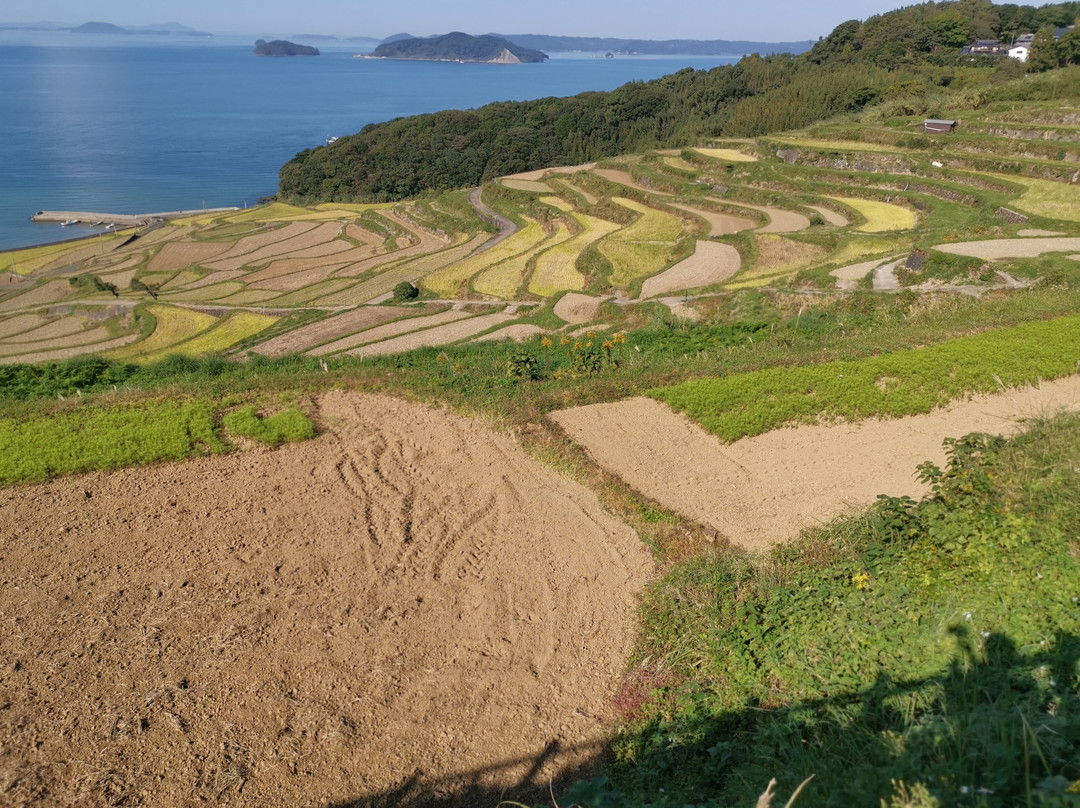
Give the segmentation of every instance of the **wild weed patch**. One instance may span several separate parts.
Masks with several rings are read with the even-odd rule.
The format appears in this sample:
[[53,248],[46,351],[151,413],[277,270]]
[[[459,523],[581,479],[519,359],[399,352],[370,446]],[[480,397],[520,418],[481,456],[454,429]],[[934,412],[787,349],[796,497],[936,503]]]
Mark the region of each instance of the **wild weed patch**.
[[644,806],[749,805],[771,776],[789,793],[808,775],[816,775],[800,804],[835,806],[874,805],[890,799],[899,780],[926,793],[925,806],[1074,805],[1080,766],[1080,571],[1075,537],[1080,511],[1080,417],[1065,415],[1041,423],[1011,441],[977,435],[951,442],[947,468],[921,467],[936,489],[921,502],[884,498],[865,514],[839,521],[760,561],[724,554],[685,562],[649,593],[643,611],[647,635],[640,666],[655,685],[639,693],[632,720],[620,733],[608,781],[583,784],[570,796],[586,805]]

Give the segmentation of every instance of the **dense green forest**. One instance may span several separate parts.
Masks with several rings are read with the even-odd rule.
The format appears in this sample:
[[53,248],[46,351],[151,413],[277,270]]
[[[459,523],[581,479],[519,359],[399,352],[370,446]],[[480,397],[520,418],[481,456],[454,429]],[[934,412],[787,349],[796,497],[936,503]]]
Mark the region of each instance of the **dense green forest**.
[[685,146],[715,136],[748,137],[798,127],[872,104],[930,96],[941,87],[984,86],[995,70],[1011,78],[1024,67],[1008,57],[961,54],[962,47],[977,39],[1010,39],[1020,33],[1038,33],[1030,64],[1036,70],[1080,60],[1080,46],[1071,53],[1072,32],[1055,43],[1051,29],[1071,25],[1080,14],[1080,1],[1043,6],[994,5],[988,0],[947,0],[908,7],[860,21],[845,21],[804,55],[747,56],[735,64],[701,72],[689,68],[651,82],[632,82],[608,93],[592,92],[570,97],[492,104],[469,111],[446,111],[373,124],[326,147],[305,150],[281,168],[280,197],[290,202],[398,200],[428,191],[470,186],[501,175],[558,165],[571,165],[654,148]]

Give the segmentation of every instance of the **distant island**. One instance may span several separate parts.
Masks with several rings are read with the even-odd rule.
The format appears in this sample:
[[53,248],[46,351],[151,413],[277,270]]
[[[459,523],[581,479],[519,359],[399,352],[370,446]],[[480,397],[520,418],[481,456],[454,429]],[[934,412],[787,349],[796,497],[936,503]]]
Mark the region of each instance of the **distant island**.
[[539,49],[550,52],[572,52],[579,51],[658,55],[731,55],[789,53],[798,54],[808,51],[814,45],[814,41],[772,42],[733,40],[650,40],[520,34],[511,35],[491,34],[524,47]]
[[384,43],[378,46],[372,54],[374,58],[504,64],[543,62],[549,58],[545,53],[516,44],[502,38],[488,35],[476,37],[458,31],[446,35],[428,38],[410,38]]
[[317,56],[321,54],[317,47],[301,45],[284,40],[267,41],[260,39],[255,42],[254,54],[261,56]]
[[0,30],[43,31],[66,31],[78,34],[110,35],[123,36],[136,34],[140,35],[212,37],[212,34],[194,29],[174,22],[153,25],[124,27],[105,22],[91,21],[78,26],[71,27],[48,23],[30,24],[0,24]]

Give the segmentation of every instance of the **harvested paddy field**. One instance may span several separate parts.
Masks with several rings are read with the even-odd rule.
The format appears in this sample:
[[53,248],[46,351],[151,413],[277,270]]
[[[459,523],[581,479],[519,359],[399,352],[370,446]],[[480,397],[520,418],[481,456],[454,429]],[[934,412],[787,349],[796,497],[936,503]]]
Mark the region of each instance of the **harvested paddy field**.
[[636,596],[650,576],[650,554],[634,533],[603,510],[593,493],[527,457],[515,443],[478,422],[403,401],[337,392],[322,396],[319,415],[331,431],[310,443],[4,489],[0,496],[9,529],[0,534],[0,663],[4,667],[0,767],[14,802],[183,806],[200,803],[286,805],[395,804],[416,797],[493,805],[501,799],[542,800],[549,785],[595,760],[633,635]]
[[783,428],[727,444],[656,400],[641,398],[558,411],[548,415],[602,467],[663,506],[708,526],[741,547],[762,551],[775,542],[794,539],[802,528],[826,522],[844,511],[866,507],[880,494],[919,497],[928,489],[914,478],[913,469],[926,459],[944,465],[943,439],[978,431],[1008,435],[1020,430],[1023,419],[1052,412],[1061,407],[1080,409],[1080,376],[1073,376],[1031,389],[977,397],[928,414],[894,419]]
[[698,241],[694,254],[663,272],[649,278],[643,283],[640,297],[643,299],[660,295],[670,292],[696,289],[725,281],[737,273],[741,265],[741,259],[737,250],[730,245],[708,241]]

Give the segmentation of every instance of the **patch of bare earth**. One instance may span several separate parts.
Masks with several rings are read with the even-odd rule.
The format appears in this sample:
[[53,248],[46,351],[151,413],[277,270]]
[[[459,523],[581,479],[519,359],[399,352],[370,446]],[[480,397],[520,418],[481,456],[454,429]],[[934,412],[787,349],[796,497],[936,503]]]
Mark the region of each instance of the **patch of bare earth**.
[[476,338],[475,342],[480,342],[510,340],[517,342],[523,342],[531,339],[537,336],[549,333],[544,329],[538,326],[529,324],[519,324],[517,325],[511,325],[480,337]]
[[736,274],[741,266],[741,259],[737,249],[730,245],[711,241],[698,241],[694,254],[663,272],[644,281],[640,295],[642,299],[658,296],[669,292],[696,289],[724,281]]
[[299,353],[321,344],[388,321],[414,314],[414,310],[399,307],[383,306],[364,306],[293,330],[251,348],[255,352],[268,357],[278,357],[293,353]]
[[726,214],[674,203],[670,203],[670,206],[693,214],[705,220],[710,225],[710,236],[720,236],[733,234],[756,227],[758,223],[752,219]]
[[845,226],[849,223],[847,218],[829,208],[822,206],[816,206],[810,205],[809,208],[817,212],[827,224],[841,227]]
[[399,353],[425,347],[436,347],[460,341],[516,319],[516,314],[494,313],[485,315],[475,316],[455,322],[419,331],[412,332],[396,338],[369,344],[347,352],[356,356],[372,356]]
[[1080,237],[1052,237],[1046,238],[1002,239],[981,241],[963,242],[936,245],[934,249],[943,252],[991,260],[1034,257],[1053,252],[1065,252],[1080,249]]
[[562,296],[553,308],[553,313],[561,319],[570,324],[578,325],[590,322],[598,318],[602,299],[582,294],[570,292]]
[[5,312],[34,307],[56,302],[71,295],[72,291],[69,283],[65,280],[56,280],[47,282],[27,291],[0,302],[0,312]]
[[766,225],[757,229],[758,233],[775,234],[796,232],[810,228],[810,221],[808,217],[799,213],[774,207],[754,205],[739,202],[730,204],[736,204],[740,207],[749,208],[763,213],[769,217],[770,222]]
[[233,246],[231,242],[201,242],[180,241],[167,243],[160,250],[150,261],[146,269],[151,272],[162,271],[171,271],[183,269],[193,264],[198,264],[225,252]]
[[348,350],[363,345],[400,336],[416,330],[440,325],[469,317],[467,312],[450,309],[432,314],[415,316],[367,329],[320,346],[308,351],[311,355],[320,356]]
[[628,172],[624,170],[614,169],[593,169],[592,173],[614,183],[626,186],[640,191],[644,191],[659,196],[672,196],[673,194],[663,191],[653,189],[641,184]]
[[1080,375],[1030,389],[977,397],[928,414],[895,419],[784,428],[726,445],[684,416],[651,399],[641,398],[558,411],[548,416],[601,465],[635,489],[668,508],[715,529],[736,544],[756,551],[794,538],[802,528],[827,521],[846,510],[868,506],[879,494],[919,496],[926,490],[914,477],[916,466],[929,458],[940,465],[946,462],[941,440],[977,431],[1005,434],[1017,431],[1023,418],[1064,406],[1080,408]]
[[513,441],[480,423],[400,400],[338,392],[322,397],[322,417],[334,430],[309,443],[0,490],[5,529],[0,534],[0,779],[6,804],[174,806],[205,804],[314,806],[427,804],[494,805],[504,798],[530,803],[545,799],[549,782],[590,763],[604,735],[604,717],[631,647],[636,597],[651,571],[648,553],[633,532],[606,513],[592,493],[527,457]]
[[139,334],[131,334],[109,340],[73,347],[36,351],[38,352],[5,357],[0,357],[0,364],[29,363],[52,361],[61,361],[77,356],[94,353],[95,354],[130,344],[139,338]]

